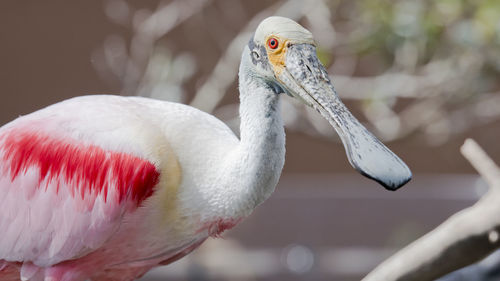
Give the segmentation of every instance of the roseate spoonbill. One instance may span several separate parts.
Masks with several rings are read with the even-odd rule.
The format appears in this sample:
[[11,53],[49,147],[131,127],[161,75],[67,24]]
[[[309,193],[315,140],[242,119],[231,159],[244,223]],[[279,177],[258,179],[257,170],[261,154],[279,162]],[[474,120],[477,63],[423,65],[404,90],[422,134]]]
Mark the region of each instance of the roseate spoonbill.
[[86,280],[133,280],[155,266],[170,263],[191,252],[210,236],[216,236],[235,225],[251,213],[254,208],[270,196],[277,183],[284,163],[285,135],[280,113],[280,94],[285,93],[314,108],[329,121],[341,137],[351,164],[364,175],[377,181],[393,191],[410,180],[411,172],[403,162],[371,134],[355,119],[338,98],[325,70],[316,56],[315,44],[311,33],[291,19],[270,16],[261,23],[243,51],[239,73],[241,136],[239,140],[226,125],[214,117],[189,106],[139,97],[87,96],[70,99],[18,118],[0,128],[0,280],[49,280],[53,281]]

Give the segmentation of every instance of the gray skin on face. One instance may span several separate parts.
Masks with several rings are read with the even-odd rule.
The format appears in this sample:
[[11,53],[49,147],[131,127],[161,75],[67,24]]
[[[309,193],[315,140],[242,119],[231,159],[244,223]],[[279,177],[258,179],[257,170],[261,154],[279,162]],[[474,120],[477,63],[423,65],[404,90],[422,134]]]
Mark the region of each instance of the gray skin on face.
[[254,41],[253,36],[252,37],[249,41],[248,46],[250,51],[250,55],[252,62],[256,67],[260,67],[268,71],[271,71],[271,66],[270,66],[265,47],[261,45],[257,45]]
[[[274,74],[268,58],[266,49],[263,45],[256,44],[252,37],[249,41],[248,46],[250,53],[250,57],[253,65],[258,69],[260,68],[260,73],[266,72],[273,76]],[[282,88],[275,80],[265,79],[267,84],[276,94],[285,93],[285,92]]]

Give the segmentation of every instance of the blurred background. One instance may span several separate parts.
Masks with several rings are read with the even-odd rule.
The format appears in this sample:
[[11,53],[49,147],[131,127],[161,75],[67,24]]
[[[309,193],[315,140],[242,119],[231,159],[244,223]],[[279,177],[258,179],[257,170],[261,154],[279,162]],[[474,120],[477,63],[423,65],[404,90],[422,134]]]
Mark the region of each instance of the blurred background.
[[173,264],[150,272],[140,280],[358,280],[390,254],[432,229],[452,214],[474,203],[487,187],[458,151],[466,137],[473,137],[495,160],[500,161],[500,0],[482,0],[391,1],[387,0],[271,0],[259,1],[225,0],[128,1],[124,0],[74,1],[21,1],[5,0],[0,3],[0,126],[21,115],[71,97],[87,94],[138,95],[190,104],[221,118],[238,134],[238,104],[237,73],[241,51],[260,21],[270,15],[286,16],[300,22],[315,35],[320,58],[328,70],[340,96],[355,115],[409,165],[414,173],[414,180],[397,192],[388,192],[376,183],[357,174],[349,165],[342,145],[332,129],[318,114],[300,105],[287,96],[282,98],[287,137],[287,156],[282,178],[274,195],[256,210],[252,216],[219,239],[211,239],[191,255]]

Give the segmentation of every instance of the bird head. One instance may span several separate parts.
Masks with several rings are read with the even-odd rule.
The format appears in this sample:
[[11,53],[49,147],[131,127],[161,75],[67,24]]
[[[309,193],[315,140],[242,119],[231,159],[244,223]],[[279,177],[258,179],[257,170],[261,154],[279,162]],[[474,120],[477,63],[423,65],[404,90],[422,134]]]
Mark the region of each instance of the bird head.
[[375,137],[352,115],[339,98],[325,69],[317,57],[315,43],[311,32],[292,20],[287,18],[274,16],[263,20],[258,27],[253,37],[249,42],[246,51],[256,74],[262,78],[278,92],[284,92],[318,111],[336,130],[342,141],[350,164],[362,174],[378,182],[390,190],[396,190],[410,180],[412,175],[406,164]]

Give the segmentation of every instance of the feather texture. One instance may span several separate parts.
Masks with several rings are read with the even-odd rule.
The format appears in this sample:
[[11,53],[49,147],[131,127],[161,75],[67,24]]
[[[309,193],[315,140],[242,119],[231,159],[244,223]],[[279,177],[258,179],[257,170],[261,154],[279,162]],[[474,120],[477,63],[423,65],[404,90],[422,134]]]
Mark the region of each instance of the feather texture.
[[[15,272],[25,280],[43,280],[48,277],[54,280],[132,280],[154,266],[175,261],[193,250],[209,236],[218,236],[224,230],[232,227],[253,208],[253,204],[242,209],[232,202],[242,188],[247,188],[248,183],[234,189],[232,180],[222,181],[215,176],[219,173],[240,177],[239,173],[232,172],[235,168],[221,160],[221,155],[230,157],[232,151],[237,151],[238,140],[227,126],[214,117],[188,106],[136,97],[100,96],[86,96],[65,101],[19,118],[0,128],[0,202],[3,210],[0,214],[0,260],[3,264],[0,275],[5,280]],[[235,171],[246,172],[248,168],[238,167]]]

